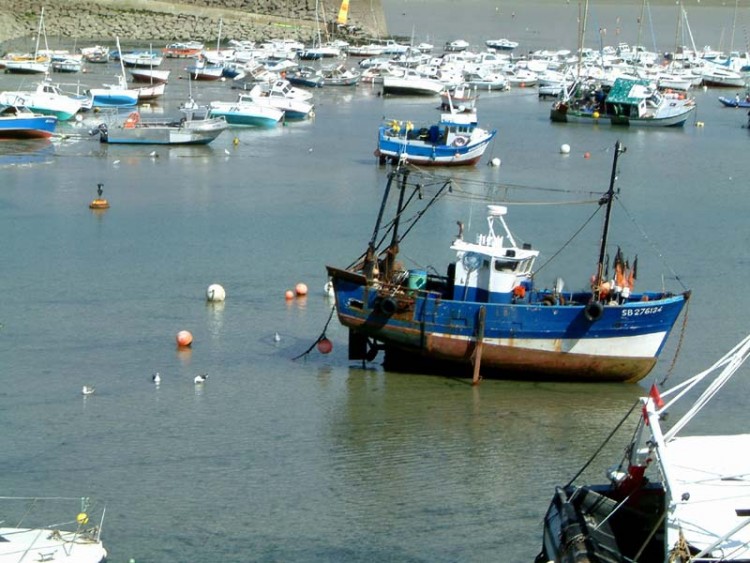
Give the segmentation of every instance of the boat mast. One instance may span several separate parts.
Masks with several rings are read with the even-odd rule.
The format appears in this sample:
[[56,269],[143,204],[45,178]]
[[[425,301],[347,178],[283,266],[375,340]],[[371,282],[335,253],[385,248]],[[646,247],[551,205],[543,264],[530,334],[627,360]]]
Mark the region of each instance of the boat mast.
[[378,215],[364,260],[363,271],[369,281],[374,277],[377,261],[376,249],[375,245],[382,221],[386,205],[389,195],[392,183],[396,174],[396,170],[389,175]]
[[403,209],[403,203],[405,195],[407,181],[410,170],[403,170],[400,188],[396,214],[393,223],[393,229],[391,242],[386,251],[386,255],[384,263],[383,279],[387,281],[390,280],[394,269],[395,260],[399,250],[399,236],[398,232],[400,223],[400,219]]
[[619,155],[626,150],[618,140],[615,145],[615,149],[609,187],[608,191],[599,201],[600,205],[606,204],[605,220],[602,234],[600,252],[597,270],[594,292],[594,300],[598,301],[600,299],[601,287],[603,280],[603,274],[608,235],[613,200],[615,195],[614,186],[617,174],[617,164]]

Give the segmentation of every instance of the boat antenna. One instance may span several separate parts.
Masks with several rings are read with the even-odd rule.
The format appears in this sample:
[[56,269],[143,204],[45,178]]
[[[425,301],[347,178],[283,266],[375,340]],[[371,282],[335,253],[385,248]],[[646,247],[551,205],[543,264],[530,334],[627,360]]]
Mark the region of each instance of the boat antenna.
[[612,205],[615,193],[614,186],[617,175],[617,164],[619,155],[627,150],[626,149],[619,140],[616,141],[610,182],[608,191],[599,201],[599,205],[606,205],[606,209],[605,218],[601,242],[600,252],[595,282],[594,297],[594,301],[599,301],[601,292],[600,288],[602,284],[606,250]]

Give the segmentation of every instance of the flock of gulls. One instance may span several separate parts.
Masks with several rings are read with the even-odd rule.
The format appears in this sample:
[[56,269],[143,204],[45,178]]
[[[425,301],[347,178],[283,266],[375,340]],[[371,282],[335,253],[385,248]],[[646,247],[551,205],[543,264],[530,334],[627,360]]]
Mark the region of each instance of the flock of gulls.
[[[201,385],[205,383],[208,377],[207,373],[196,375],[193,381],[195,385]],[[88,385],[84,385],[82,388],[82,395],[87,396],[93,395],[95,391],[95,387]],[[161,377],[159,372],[155,372],[151,377],[152,381],[157,388],[161,382]]]

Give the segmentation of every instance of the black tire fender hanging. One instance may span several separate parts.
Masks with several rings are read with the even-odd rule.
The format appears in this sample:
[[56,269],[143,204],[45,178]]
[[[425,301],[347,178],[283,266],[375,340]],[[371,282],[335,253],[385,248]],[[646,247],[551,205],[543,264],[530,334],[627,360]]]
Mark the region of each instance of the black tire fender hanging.
[[594,322],[600,319],[603,314],[603,306],[600,302],[596,301],[592,301],[585,306],[584,313],[587,320]]

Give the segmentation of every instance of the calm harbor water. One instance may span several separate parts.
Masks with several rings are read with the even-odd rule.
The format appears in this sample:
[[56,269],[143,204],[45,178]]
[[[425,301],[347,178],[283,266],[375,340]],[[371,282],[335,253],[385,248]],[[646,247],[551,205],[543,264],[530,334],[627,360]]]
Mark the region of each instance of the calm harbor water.
[[[590,205],[539,205],[590,199],[608,186],[613,144],[619,138],[628,149],[620,161],[621,208],[615,208],[614,237],[628,256],[639,256],[639,287],[690,287],[693,294],[684,328],[681,319],[654,373],[639,385],[595,385],[486,381],[474,388],[461,379],[386,373],[376,364],[365,369],[346,359],[346,332],[333,320],[326,331],[335,348],[329,356],[313,353],[293,362],[322,332],[333,304],[324,294],[325,264],[346,265],[359,255],[369,238],[388,168],[378,166],[373,155],[377,125],[385,118],[428,120],[436,117],[435,101],[383,98],[370,86],[315,91],[316,119],[267,130],[232,130],[205,148],[108,147],[87,136],[87,126],[62,128],[66,136],[47,143],[0,142],[0,364],[4,374],[0,398],[0,492],[14,496],[93,496],[108,505],[103,534],[112,561],[475,561],[528,562],[538,552],[542,518],[554,486],[574,475],[647,386],[666,377],[672,384],[711,364],[747,333],[748,208],[746,112],[719,107],[719,90],[697,91],[698,121],[678,130],[631,130],[550,124],[549,105],[528,88],[480,95],[479,122],[498,131],[497,140],[477,168],[452,172],[460,192],[484,192],[486,184],[516,186],[492,192],[512,200],[538,203],[511,207],[510,226],[549,258],[593,211]],[[494,3],[470,1],[447,29],[448,2],[388,1],[393,33],[431,35],[436,46],[459,36],[478,44],[485,38],[508,36],[530,48],[575,48],[575,7],[551,2],[530,9],[520,2],[511,21],[492,22]],[[428,214],[401,250],[407,263],[444,270],[457,219],[479,228],[485,204],[454,196]],[[595,230],[581,250],[564,252],[539,275],[544,284],[561,274],[569,287],[583,287],[594,268],[599,240]],[[726,432],[742,430],[739,413],[750,385],[740,377],[704,424]],[[731,23],[732,9],[712,9],[692,17],[696,41],[718,45],[718,30]],[[166,98],[150,111],[170,114],[189,93],[182,62],[168,61],[173,73]],[[193,84],[193,95],[201,102],[236,97],[229,83]],[[666,50],[675,39],[672,7],[652,11]],[[88,85],[110,80],[118,68],[112,63],[71,79]],[[112,207],[102,214],[87,209],[100,181]],[[224,305],[206,304],[205,291],[210,283],[222,283],[228,294]],[[190,351],[176,350],[175,334],[185,328],[196,338]],[[307,298],[286,301],[283,293],[301,281],[311,288]],[[0,74],[0,90],[16,86],[24,78]],[[586,473],[598,480],[612,455]],[[208,372],[206,385],[196,388],[192,377]],[[84,383],[97,387],[93,397],[80,396]],[[163,379],[159,389],[150,380],[157,370]],[[572,146],[570,155],[559,154],[563,142]],[[486,166],[493,156],[501,159],[501,167]],[[631,5],[621,22],[640,9]],[[620,442],[607,449],[616,457]]]

